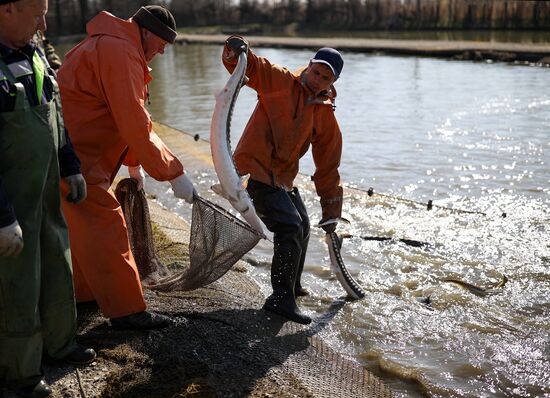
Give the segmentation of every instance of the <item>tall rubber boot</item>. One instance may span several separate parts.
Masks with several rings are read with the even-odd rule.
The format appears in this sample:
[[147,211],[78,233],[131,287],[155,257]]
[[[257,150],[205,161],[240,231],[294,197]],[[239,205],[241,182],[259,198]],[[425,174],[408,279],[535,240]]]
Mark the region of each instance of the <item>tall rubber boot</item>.
[[294,290],[295,297],[299,297],[308,296],[309,294],[308,290],[302,286],[301,281],[301,276],[303,272],[305,260],[308,244],[309,238],[308,234],[307,238],[302,241],[302,251],[298,265],[297,273],[295,281]]
[[299,260],[294,290],[295,294],[295,297],[300,297],[309,295],[309,292],[301,285],[301,278],[304,267],[305,259],[307,251],[310,234],[310,225],[309,218],[307,211],[298,190],[295,186],[289,196],[300,216],[301,220],[301,243],[300,241],[301,254]]
[[274,254],[271,269],[271,281],[273,289],[273,293],[267,298],[264,305],[264,309],[282,316],[301,324],[307,324],[311,323],[311,318],[306,315],[302,314],[296,304],[294,292],[294,288],[298,269],[298,262],[302,253],[296,238],[290,240],[284,239],[275,239],[274,250]]

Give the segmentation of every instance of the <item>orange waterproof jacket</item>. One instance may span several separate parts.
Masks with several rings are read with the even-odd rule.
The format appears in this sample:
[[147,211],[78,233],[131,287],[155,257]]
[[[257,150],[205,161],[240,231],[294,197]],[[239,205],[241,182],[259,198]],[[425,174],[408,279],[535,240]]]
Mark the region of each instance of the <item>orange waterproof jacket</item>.
[[[182,174],[183,168],[181,164],[152,130],[151,120],[144,106],[146,95],[146,85],[151,79],[141,44],[141,39],[138,25],[130,21],[121,20],[106,12],[102,12],[87,24],[88,37],[69,52],[58,74],[65,122],[75,150],[81,161],[81,169],[87,183],[88,194],[86,199],[78,205],[63,201],[62,206],[68,223],[74,272],[75,294],[77,301],[95,300],[105,316],[111,318],[124,316],[143,311],[146,307],[135,260],[131,251],[124,217],[120,206],[111,188],[111,183],[122,162],[131,165],[141,164],[148,173],[157,180],[170,180]],[[63,197],[68,193],[67,184],[63,184]]]
[[134,22],[120,19],[106,12],[102,12],[87,24],[88,37],[68,53],[58,75],[65,121],[71,140],[82,163],[82,172],[88,184],[110,185],[119,168],[122,163],[133,166],[141,164],[148,174],[160,181],[170,180],[184,173],[183,167],[152,129],[151,118],[144,106],[147,95],[147,84],[152,80],[142,47],[139,26]]
[[[258,56],[249,50],[246,75],[249,79],[247,85],[258,92],[258,102],[234,153],[234,159],[240,174],[250,174],[251,178],[269,185],[290,190],[298,172],[299,160],[308,150],[311,144],[313,157],[316,168],[313,178],[321,203],[323,220],[340,217],[342,205],[342,190],[338,168],[340,164],[342,148],[342,136],[333,111],[333,106],[336,93],[333,87],[326,95],[317,96],[302,83],[304,67],[293,73],[285,68],[270,63],[267,59]],[[224,65],[231,72],[235,69],[236,60],[226,60],[229,48],[226,44],[222,57]]]

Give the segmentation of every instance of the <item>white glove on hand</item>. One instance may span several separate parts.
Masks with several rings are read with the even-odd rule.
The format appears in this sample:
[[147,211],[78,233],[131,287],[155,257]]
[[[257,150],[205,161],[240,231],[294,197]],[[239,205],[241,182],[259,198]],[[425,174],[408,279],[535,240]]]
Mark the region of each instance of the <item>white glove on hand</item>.
[[137,181],[137,190],[139,191],[145,187],[145,173],[141,165],[137,165],[139,166],[128,166],[128,170],[129,176],[133,179]]
[[196,195],[196,191],[192,183],[187,176],[183,174],[170,181],[175,197],[183,199],[188,203],[193,204],[193,196]]
[[63,178],[68,183],[69,187],[69,193],[66,198],[66,200],[72,203],[77,204],[82,202],[86,198],[87,194],[87,189],[86,182],[82,174],[77,174]]
[[15,257],[19,255],[23,248],[24,244],[22,234],[22,230],[18,222],[16,221],[8,226],[0,228],[0,256]]

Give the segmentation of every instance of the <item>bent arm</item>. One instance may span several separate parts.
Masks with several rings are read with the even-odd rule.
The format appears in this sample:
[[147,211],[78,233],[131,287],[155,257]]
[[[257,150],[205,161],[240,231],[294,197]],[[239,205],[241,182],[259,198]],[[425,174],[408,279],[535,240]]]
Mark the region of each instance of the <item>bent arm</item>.
[[337,122],[331,107],[326,105],[321,108],[316,116],[315,130],[313,135],[312,144],[312,150],[313,158],[316,168],[313,178],[320,201],[322,209],[322,219],[326,220],[340,217],[342,208],[343,190],[340,184],[340,177],[338,169],[340,164],[342,151],[342,136]]
[[81,174],[80,161],[75,152],[72,143],[68,134],[67,130],[65,128],[65,136],[66,144],[58,149],[58,156],[60,172],[60,175],[62,178],[78,174]]
[[183,166],[152,129],[152,122],[149,114],[145,108],[145,101],[146,97],[145,82],[146,67],[138,53],[127,48],[122,41],[115,38],[105,37],[98,42],[98,50],[102,57],[98,67],[105,94],[105,99],[110,109],[120,135],[128,145],[129,151],[135,159],[129,163],[140,163],[150,176],[160,181],[170,180],[183,174]]

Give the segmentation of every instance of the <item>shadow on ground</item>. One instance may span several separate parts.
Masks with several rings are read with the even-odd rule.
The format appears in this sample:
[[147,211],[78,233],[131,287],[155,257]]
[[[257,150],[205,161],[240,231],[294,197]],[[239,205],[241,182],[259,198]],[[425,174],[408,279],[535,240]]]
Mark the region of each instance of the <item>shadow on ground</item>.
[[[241,301],[248,301],[247,306],[235,299],[235,289],[230,289],[224,297],[225,288],[234,284],[224,284],[223,280],[241,276],[230,273],[210,287],[191,292],[147,293],[147,302],[158,311],[174,318],[174,325],[162,330],[144,332],[112,330],[92,305],[79,307],[79,320],[81,327],[80,341],[97,349],[102,362],[113,368],[107,375],[99,397],[168,397],[201,396],[237,397],[248,396],[312,396],[306,387],[282,366],[289,357],[306,350],[311,345],[310,338],[320,331],[344,304],[343,300],[332,306],[324,319],[307,327],[288,322],[276,315],[269,315],[258,307],[262,306],[258,299],[241,297]],[[237,304],[237,308],[223,308],[230,300]]]

